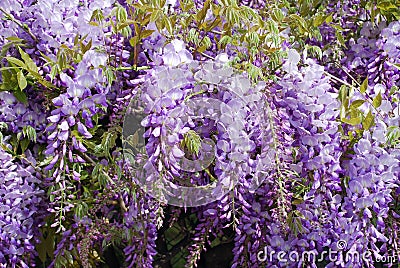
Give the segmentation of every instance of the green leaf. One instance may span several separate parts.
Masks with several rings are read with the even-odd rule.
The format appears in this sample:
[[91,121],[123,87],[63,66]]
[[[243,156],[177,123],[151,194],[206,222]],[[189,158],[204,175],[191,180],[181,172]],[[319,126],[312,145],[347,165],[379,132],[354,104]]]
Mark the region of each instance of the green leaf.
[[44,263],[45,263],[47,258],[46,251],[46,249],[43,242],[36,244],[36,251],[38,254],[39,258],[43,264]]
[[285,15],[284,14],[281,9],[275,8],[274,8],[271,13],[271,18],[277,22],[281,22],[283,20]]
[[333,21],[333,17],[331,13],[330,15],[326,17],[325,22],[327,23],[331,23]]
[[201,145],[202,138],[195,132],[196,131],[190,130],[186,133],[185,132],[184,138],[181,143],[181,147],[188,150],[189,153],[192,154],[198,155]]
[[340,44],[344,47],[346,47],[345,44],[345,40],[341,32],[337,31],[336,30],[335,35]]
[[353,126],[357,125],[361,123],[361,118],[359,117],[354,117],[356,118],[351,118],[349,119],[345,118],[341,118],[341,121],[345,123]]
[[[84,202],[79,202],[75,205],[74,210],[75,214],[80,220],[83,216],[87,215],[88,209],[88,207],[86,203]],[[94,177],[96,176],[94,175],[93,175]]]
[[30,76],[31,75],[36,79],[37,79],[38,82],[44,86],[50,88],[56,88],[55,86],[46,80],[39,74],[34,72],[30,72]]
[[90,39],[90,40],[85,46],[82,42],[81,45],[81,49],[83,54],[85,54],[92,46],[92,39]]
[[203,8],[197,13],[195,17],[197,22],[199,23],[203,21],[206,16],[207,12],[210,7],[210,0],[206,0],[204,4],[203,3]]
[[173,33],[173,26],[171,21],[169,17],[167,16],[165,16],[164,19],[164,23],[167,30],[172,36]]
[[187,41],[189,42],[193,42],[197,44],[198,44],[199,40],[198,40],[199,38],[198,37],[199,35],[196,29],[195,28],[191,28],[188,33],[187,36]]
[[103,13],[101,9],[98,9],[94,10],[90,19],[90,21],[94,21],[101,22],[104,18],[104,17]]
[[158,20],[160,19],[158,18],[162,15],[162,11],[158,10],[154,10],[156,11],[152,12],[150,19],[150,22],[154,22]]
[[360,92],[364,94],[366,91],[368,87],[368,76],[363,82],[360,87]]
[[382,10],[385,11],[390,11],[391,9],[398,10],[399,6],[396,5],[396,3],[394,3],[391,1],[378,1],[378,3],[377,7]]
[[307,24],[305,20],[300,16],[296,14],[291,14],[289,17],[295,25],[299,27],[300,33],[303,33],[308,31],[308,27],[306,26]]
[[54,64],[51,68],[50,77],[52,82],[53,81],[55,77],[59,72],[59,68],[58,64]]
[[221,244],[221,241],[219,237],[215,238],[210,244],[210,247],[213,248]]
[[17,46],[20,45],[22,46],[23,44],[17,41],[11,41],[7,43],[2,46],[0,52],[0,58],[4,58],[6,55],[9,48],[15,45]]
[[194,7],[194,5],[193,1],[185,1],[179,0],[180,4],[181,5],[179,5],[183,12],[185,12],[185,13],[190,10]]
[[113,82],[113,80],[114,82],[116,78],[114,73],[112,69],[109,67],[108,66],[105,70],[105,75],[110,86]]
[[155,30],[145,30],[141,32],[140,35],[141,39],[143,39],[150,36]]
[[386,138],[387,138],[387,143],[390,145],[395,145],[399,143],[400,139],[400,128],[397,126],[390,126],[389,128],[388,126]]
[[221,22],[221,20],[218,16],[218,18],[214,20],[213,21],[212,23],[208,23],[206,29],[204,29],[208,32],[212,30],[218,26]]
[[296,212],[299,212],[297,211],[290,211],[292,212],[288,213],[287,219],[288,225],[290,229],[296,237],[299,233],[304,233],[304,229],[302,225],[301,218],[301,216],[298,216]]
[[128,19],[122,23],[121,22],[116,25],[118,25],[117,30],[120,30],[124,28],[133,24],[138,24],[139,22],[135,20]]
[[371,111],[369,111],[367,115],[364,119],[362,123],[364,131],[365,130],[367,130],[371,128],[374,124],[374,118],[375,120],[374,116],[373,116]]
[[0,122],[0,131],[3,130],[7,130],[8,128],[8,127],[7,123],[3,122]]
[[399,88],[397,86],[393,85],[390,90],[389,96],[391,96],[398,91],[399,91]]
[[21,43],[25,40],[18,38],[20,37],[15,36],[12,36],[5,38],[9,41],[16,42],[20,42]]
[[41,230],[42,236],[40,239],[40,243],[36,244],[36,249],[39,254],[39,257],[42,262],[45,263],[48,255],[52,260],[54,258],[54,254],[55,236],[54,238],[55,233],[54,229],[49,228],[45,231],[46,230]]
[[231,6],[229,6],[225,8],[225,12],[224,14],[226,17],[228,24],[232,25],[237,24],[239,24],[241,19],[241,15],[240,12],[233,7]]
[[320,47],[316,46],[310,46],[306,48],[310,51],[311,56],[317,57],[318,59],[322,59],[322,51]]
[[115,145],[116,140],[117,136],[115,133],[111,132],[105,132],[102,136],[102,142],[101,146],[103,149],[105,153],[108,157],[111,157],[110,152],[109,152],[111,148],[113,148]]
[[16,65],[25,69],[27,68],[25,64],[25,63],[18,59],[14,57],[4,57],[8,60],[7,61]]
[[35,63],[27,53],[23,51],[20,47],[18,47],[21,57],[24,61],[26,65],[28,70],[33,72],[38,73],[38,68]]
[[[60,70],[64,70],[64,66],[65,68],[67,64],[67,60],[68,56],[65,50],[66,49],[60,48],[57,53],[57,63],[60,68]],[[80,45],[82,46],[82,44]],[[80,48],[82,49],[82,47]]]
[[130,27],[127,26],[123,28],[120,30],[120,32],[122,35],[123,36],[126,38],[130,37],[132,35],[132,31]]
[[24,136],[25,137],[32,141],[36,142],[37,136],[36,130],[31,126],[27,125],[29,126],[24,126],[22,132]]
[[248,66],[247,71],[249,75],[249,76],[253,82],[256,82],[259,77],[263,78],[262,70],[256,66],[250,63]]
[[305,201],[301,198],[297,198],[299,199],[294,199],[292,202],[293,205],[298,205],[303,203]]
[[30,142],[28,139],[24,139],[20,141],[21,151],[24,153],[28,147]]
[[136,36],[132,37],[129,41],[130,45],[133,47],[134,47],[139,43],[139,39],[138,36]]
[[229,45],[232,41],[232,37],[231,37],[227,35],[223,36],[219,41],[218,44],[223,50],[227,45],[228,43]]
[[38,164],[38,167],[43,167],[49,165],[49,164],[52,160],[54,157],[52,156],[48,156],[47,158],[42,161]]
[[355,109],[356,108],[360,107],[361,105],[365,103],[365,100],[356,100],[352,102],[350,106],[350,107]]
[[316,27],[320,26],[326,19],[326,16],[322,14],[320,14],[316,16],[313,21],[313,26]]
[[204,45],[199,47],[195,50],[198,51],[200,53],[204,52],[205,50],[206,52],[207,47],[208,46]]
[[27,81],[22,71],[19,71],[17,74],[18,84],[20,89],[23,90],[25,89],[27,85]]
[[[339,99],[341,103],[345,103],[348,98],[349,90],[347,86],[346,85],[342,85],[339,90],[338,99]],[[347,106],[346,107],[347,109]]]
[[207,36],[205,36],[202,41],[200,45],[207,47],[205,48],[210,48],[212,45],[211,39]]
[[74,46],[76,46],[78,44],[79,40],[79,34],[76,34],[75,38],[74,39]]
[[382,96],[380,91],[379,94],[375,96],[375,98],[373,100],[373,105],[376,109],[377,108],[381,105],[382,101]]
[[122,6],[121,7],[120,5],[116,7],[116,17],[117,21],[122,22],[126,21],[128,16],[126,9]]
[[179,225],[178,223],[174,223],[172,226],[165,231],[164,235],[167,242],[167,248],[170,249],[184,239],[185,237],[184,233],[182,229]]
[[399,70],[400,70],[400,64],[396,64],[390,63],[390,64]]
[[27,98],[26,94],[23,91],[17,90],[13,92],[14,95],[17,99],[19,101],[26,104],[27,102]]

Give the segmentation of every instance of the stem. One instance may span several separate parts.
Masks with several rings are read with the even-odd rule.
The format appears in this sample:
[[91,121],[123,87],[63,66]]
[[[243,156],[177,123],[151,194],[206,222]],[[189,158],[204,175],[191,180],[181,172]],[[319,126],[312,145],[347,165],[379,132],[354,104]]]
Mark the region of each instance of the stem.
[[225,33],[215,30],[211,30],[210,32],[215,34],[222,35]]
[[[194,59],[195,57],[195,56],[198,51],[197,51],[199,47],[207,35],[207,32],[205,32],[201,40],[200,41],[199,43],[198,41],[198,47],[196,43],[196,47],[192,54]],[[212,23],[211,24],[211,25],[215,23],[217,21],[218,17],[215,17]],[[204,55],[201,53],[203,52],[198,52],[201,54],[204,56],[205,55],[207,54],[204,54]],[[200,24],[204,22],[202,21],[201,21]],[[213,59],[212,57],[211,59]]]
[[285,179],[282,173],[280,166],[281,164],[278,153],[278,146],[279,142],[278,140],[273,122],[274,119],[272,115],[272,111],[267,101],[266,104],[268,111],[269,124],[271,129],[271,133],[273,140],[273,148],[275,151],[275,159],[276,167],[278,178],[278,183],[279,191],[278,189],[279,194],[278,199],[278,206],[279,214],[286,219],[287,219],[288,216],[287,211],[287,206],[284,204],[288,201],[286,196],[285,195]]
[[[384,121],[383,115],[381,114],[379,110],[377,110],[373,104],[373,103],[370,98],[369,98],[362,93],[360,91],[360,89],[337,77],[325,71],[324,70],[324,74],[325,74],[331,78],[337,81],[337,82],[341,82],[341,83],[354,89],[360,92],[361,94],[364,98],[371,106],[377,113],[380,117],[381,118],[383,123],[387,126],[387,125]],[[360,84],[356,81],[356,82],[358,85]]]
[[207,90],[201,90],[203,91],[196,92],[189,95],[184,99],[184,103],[185,102],[191,98],[197,95],[199,95],[207,92]]
[[27,26],[23,24],[12,15],[8,13],[2,8],[0,6],[0,10],[6,17],[7,18],[15,23],[31,36],[34,40],[34,41],[38,42],[38,41],[37,37],[33,34]]
[[215,58],[206,54],[203,52],[199,52],[201,55],[205,57],[210,59],[215,60]]
[[212,182],[218,181],[217,180],[211,173],[209,169],[210,168],[207,168],[203,170],[210,176],[211,183]]
[[137,67],[135,64],[135,66],[127,67],[118,67],[115,69],[116,71],[131,70],[137,71],[140,70],[146,70],[151,68],[148,66],[141,66]]

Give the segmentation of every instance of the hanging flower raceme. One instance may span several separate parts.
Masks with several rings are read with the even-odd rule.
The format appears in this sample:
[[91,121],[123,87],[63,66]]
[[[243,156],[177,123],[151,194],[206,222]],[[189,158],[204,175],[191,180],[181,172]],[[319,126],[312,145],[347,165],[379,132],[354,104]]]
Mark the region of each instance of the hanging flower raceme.
[[[247,196],[245,200],[249,204],[240,220],[239,229],[248,235],[241,235],[241,239],[236,240],[236,250],[242,254],[247,254],[265,250],[269,252],[296,252],[300,255],[304,252],[313,252],[317,255],[323,251],[325,247],[330,246],[335,233],[335,221],[338,210],[338,199],[340,191],[340,176],[341,137],[338,131],[339,123],[335,122],[339,114],[340,103],[336,100],[337,94],[330,84],[329,79],[323,75],[324,69],[311,60],[306,61],[307,67],[297,68],[301,56],[294,50],[288,50],[288,60],[282,65],[287,74],[280,79],[277,86],[270,90],[274,93],[273,104],[277,114],[282,114],[283,118],[288,120],[289,126],[276,124],[275,128],[277,133],[285,132],[279,135],[281,141],[292,141],[288,145],[289,149],[280,151],[281,160],[280,169],[269,179],[267,184],[256,192],[256,196]],[[297,267],[298,263],[304,262],[308,265],[307,260],[296,259],[291,262],[282,262],[276,258],[270,259],[268,254],[268,262],[283,267]],[[251,258],[237,259],[236,265],[252,267],[260,261],[254,253]],[[283,195],[287,199],[277,203],[278,208],[267,209],[274,205],[267,200],[263,200],[261,196],[275,196]],[[249,219],[265,210],[265,217],[260,219],[267,228],[257,230],[259,225]],[[255,247],[254,240],[261,241]],[[259,207],[258,211],[253,211],[255,206]]]
[[[34,259],[37,255],[35,247],[38,241],[38,228],[41,223],[41,217],[38,217],[44,213],[40,211],[43,195],[43,191],[39,189],[38,185],[41,181],[34,176],[35,172],[34,168],[26,163],[25,165],[17,162],[9,152],[11,146],[5,141],[0,141],[0,237],[0,267],[31,267],[34,263]],[[30,161],[36,162],[32,157],[28,157]]]
[[[398,155],[398,151],[388,150],[381,147],[379,142],[372,140],[370,135],[367,134],[354,145],[354,149],[355,155],[349,160],[345,162],[346,174],[349,178],[345,196],[342,205],[342,211],[340,213],[345,220],[342,230],[337,230],[342,240],[346,241],[346,245],[348,252],[371,252],[364,258],[352,263],[358,267],[374,267],[372,258],[381,258],[394,250],[389,242],[389,237],[393,236],[388,219],[394,215],[389,211],[393,200],[392,194],[399,186],[399,180],[397,175],[399,163]],[[395,242],[391,239],[391,243]]]
[[[224,184],[219,186],[213,191],[221,191],[218,187],[227,187],[234,182],[235,177],[243,177],[247,174],[255,173],[258,181],[262,181],[263,173],[256,167],[264,165],[267,170],[272,155],[263,148],[262,140],[266,134],[263,127],[267,124],[262,120],[268,120],[260,107],[264,105],[260,91],[263,87],[262,83],[253,88],[248,78],[242,75],[235,75],[232,69],[217,62],[207,62],[203,63],[191,62],[187,64],[181,64],[177,68],[164,66],[155,68],[149,72],[141,89],[138,93],[144,105],[142,114],[138,113],[137,101],[132,102],[125,120],[125,126],[131,126],[135,121],[135,113],[145,116],[141,124],[145,127],[144,134],[147,140],[145,147],[147,158],[142,164],[144,168],[137,174],[139,182],[151,188],[148,183],[158,181],[159,177],[158,173],[162,173],[165,180],[169,181],[162,184],[163,190],[172,203],[187,206],[195,206],[207,201],[212,196],[217,197],[215,192],[202,196],[205,192],[201,190],[201,198],[190,189],[189,185],[195,185],[200,186],[215,182]],[[127,127],[125,136],[127,140],[135,134],[135,130]],[[190,197],[194,203],[186,203],[178,200],[184,195]],[[261,150],[261,154],[250,157],[256,150]],[[176,183],[186,188],[175,187],[170,182]],[[142,152],[133,157],[146,157]],[[183,190],[182,194],[172,193]],[[127,147],[132,145],[126,142]]]

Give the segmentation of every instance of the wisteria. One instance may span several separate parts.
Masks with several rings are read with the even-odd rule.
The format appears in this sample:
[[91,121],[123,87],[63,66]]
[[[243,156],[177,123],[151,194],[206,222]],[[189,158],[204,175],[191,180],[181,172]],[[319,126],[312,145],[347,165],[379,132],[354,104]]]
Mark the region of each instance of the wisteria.
[[29,267],[34,264],[34,260],[37,253],[35,250],[35,245],[38,241],[40,233],[38,227],[43,224],[43,203],[44,193],[39,187],[41,179],[36,172],[33,166],[28,165],[31,161],[35,162],[31,154],[27,154],[27,158],[22,163],[18,163],[12,156],[9,151],[11,146],[4,139],[3,143],[5,148],[0,150],[1,166],[1,187],[0,191],[1,205],[1,224],[0,241],[1,245],[0,256],[1,267]]
[[400,94],[400,6],[397,0],[374,1],[342,0],[329,1],[189,0],[89,0],[51,1],[5,0],[0,5],[0,267],[367,267],[397,267],[400,257]]

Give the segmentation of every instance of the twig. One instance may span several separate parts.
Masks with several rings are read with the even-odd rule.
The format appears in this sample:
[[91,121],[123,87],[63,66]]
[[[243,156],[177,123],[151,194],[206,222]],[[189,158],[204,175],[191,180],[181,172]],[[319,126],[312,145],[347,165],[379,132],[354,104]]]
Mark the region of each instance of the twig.
[[209,32],[220,35],[224,35],[224,33],[219,31],[213,30],[212,30]]
[[210,59],[215,60],[215,58],[206,54],[203,52],[199,52],[201,55],[205,57]]
[[148,66],[134,66],[130,67],[118,67],[114,69],[118,71],[129,70],[135,70],[133,71],[146,70],[151,68]]
[[39,42],[38,41],[37,37],[33,34],[27,26],[23,24],[19,21],[12,15],[8,13],[2,8],[0,6],[0,10],[6,17],[7,18],[15,23],[25,31],[37,42]]
[[[337,81],[337,82],[341,82],[341,83],[354,89],[361,93],[361,94],[364,98],[371,106],[377,113],[382,120],[382,122],[386,125],[388,125],[384,122],[384,118],[383,116],[380,112],[373,104],[373,103],[370,98],[369,98],[360,92],[359,88],[355,87],[347,82],[325,71],[324,70],[324,74],[325,74],[331,78]],[[357,84],[359,83],[357,82],[356,82]]]
[[186,97],[185,96],[184,102],[188,101],[189,99],[197,95],[198,95],[208,92],[207,90],[202,90],[198,92],[195,92],[191,94]]
[[276,133],[274,122],[274,118],[272,114],[272,110],[268,102],[265,102],[268,112],[269,126],[271,130],[271,133],[273,141],[272,145],[275,152],[275,158],[276,170],[278,178],[277,182],[278,186],[278,195],[277,199],[278,211],[279,216],[281,216],[283,221],[287,222],[289,226],[288,220],[288,215],[287,211],[291,208],[286,204],[288,200],[286,194],[286,189],[285,187],[286,183],[286,179],[283,175],[281,169],[281,165],[283,164],[280,160],[278,153],[279,145],[280,143]]

